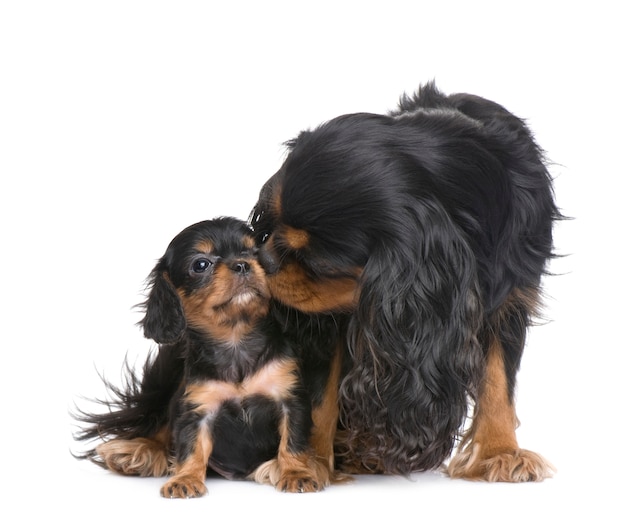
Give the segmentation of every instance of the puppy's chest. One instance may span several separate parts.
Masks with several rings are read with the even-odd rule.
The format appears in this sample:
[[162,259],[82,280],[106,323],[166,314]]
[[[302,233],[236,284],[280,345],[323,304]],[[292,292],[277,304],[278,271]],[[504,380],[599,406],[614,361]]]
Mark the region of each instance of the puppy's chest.
[[209,417],[214,416],[225,402],[230,401],[241,403],[244,399],[256,396],[261,396],[279,403],[289,398],[298,382],[297,371],[297,364],[292,360],[276,360],[267,364],[254,373],[248,376],[239,382],[232,382],[209,379],[194,382],[189,384],[186,388],[184,400],[195,412]]

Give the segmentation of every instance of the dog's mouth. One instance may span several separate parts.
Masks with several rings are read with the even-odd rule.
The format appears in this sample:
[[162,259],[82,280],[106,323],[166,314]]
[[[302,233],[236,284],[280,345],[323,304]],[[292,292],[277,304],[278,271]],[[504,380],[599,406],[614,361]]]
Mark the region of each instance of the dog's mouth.
[[255,287],[243,287],[233,292],[228,299],[227,298],[221,306],[231,305],[236,306],[245,307],[253,303],[257,303],[264,300],[269,300],[269,295],[260,291],[260,290]]
[[238,308],[244,311],[251,306],[268,305],[270,297],[270,292],[265,282],[261,282],[254,276],[237,276],[232,279],[229,289],[223,292],[223,296],[218,304],[213,306],[217,310],[229,307],[234,309]]

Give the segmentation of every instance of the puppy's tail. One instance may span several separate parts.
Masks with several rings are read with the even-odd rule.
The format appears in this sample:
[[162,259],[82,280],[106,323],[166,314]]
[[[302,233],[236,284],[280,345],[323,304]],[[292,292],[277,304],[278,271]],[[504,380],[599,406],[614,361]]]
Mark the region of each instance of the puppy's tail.
[[[127,440],[138,438],[153,438],[167,426],[169,418],[169,405],[183,378],[184,362],[180,355],[180,350],[173,345],[161,346],[156,356],[150,355],[143,366],[142,377],[126,360],[123,371],[123,383],[118,386],[103,378],[109,397],[105,399],[94,399],[94,403],[105,407],[105,411],[100,413],[88,412],[77,407],[71,416],[79,423],[80,428],[74,435],[75,441],[87,441],[96,440],[105,441],[115,438]],[[103,465],[98,458],[95,447],[74,455],[78,459],[88,459],[98,464]]]

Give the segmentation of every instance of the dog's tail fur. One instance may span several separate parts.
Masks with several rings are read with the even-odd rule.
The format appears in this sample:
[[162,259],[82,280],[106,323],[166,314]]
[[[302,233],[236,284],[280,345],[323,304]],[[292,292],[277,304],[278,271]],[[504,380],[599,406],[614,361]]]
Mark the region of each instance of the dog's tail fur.
[[[172,345],[160,346],[157,356],[149,356],[143,367],[143,373],[141,377],[126,359],[124,367],[123,382],[119,387],[102,377],[110,398],[94,400],[97,404],[106,407],[106,411],[102,413],[90,413],[79,408],[71,415],[82,426],[73,436],[78,441],[101,440],[105,441],[115,438],[127,440],[138,438],[153,438],[168,425],[169,405],[183,377],[184,361],[180,355],[181,351],[180,346]],[[95,449],[93,448],[74,455],[78,458],[88,459],[97,464],[104,466]]]

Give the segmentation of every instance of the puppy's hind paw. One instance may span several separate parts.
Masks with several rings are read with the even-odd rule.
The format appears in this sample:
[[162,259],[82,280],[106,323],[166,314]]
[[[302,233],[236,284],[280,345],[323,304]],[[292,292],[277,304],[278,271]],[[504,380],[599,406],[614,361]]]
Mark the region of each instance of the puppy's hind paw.
[[166,448],[157,441],[147,438],[138,438],[127,440],[116,438],[101,444],[96,449],[96,454],[106,468],[124,475],[133,475],[146,477],[151,476],[157,477],[166,475],[168,470],[168,458]]

